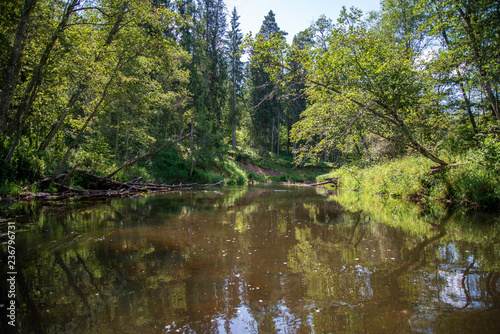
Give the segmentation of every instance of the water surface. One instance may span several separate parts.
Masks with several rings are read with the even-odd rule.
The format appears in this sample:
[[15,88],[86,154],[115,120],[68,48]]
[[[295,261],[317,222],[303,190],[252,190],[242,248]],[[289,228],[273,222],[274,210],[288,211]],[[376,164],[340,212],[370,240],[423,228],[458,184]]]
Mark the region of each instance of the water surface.
[[24,333],[315,333],[498,333],[500,329],[500,220],[494,216],[436,205],[422,206],[399,200],[349,193],[331,194],[322,189],[263,185],[248,187],[228,187],[212,191],[162,194],[94,203],[77,202],[69,206],[31,204],[27,206],[3,207],[2,233],[6,231],[6,221],[15,221],[18,232],[16,238],[18,273],[18,331]]

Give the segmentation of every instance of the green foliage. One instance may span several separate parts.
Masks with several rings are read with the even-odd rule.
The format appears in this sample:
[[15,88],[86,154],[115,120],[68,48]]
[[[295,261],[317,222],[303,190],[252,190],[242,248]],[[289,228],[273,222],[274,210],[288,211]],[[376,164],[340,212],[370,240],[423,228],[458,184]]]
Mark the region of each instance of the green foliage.
[[[260,148],[260,154],[264,153],[263,151],[275,152],[278,156],[280,152],[281,134],[281,125],[284,120],[284,106],[283,102],[285,94],[282,83],[277,82],[285,75],[283,69],[272,66],[273,60],[269,60],[278,57],[281,61],[284,55],[283,51],[286,47],[285,35],[288,34],[280,29],[276,21],[274,12],[271,10],[265,17],[259,33],[255,37],[255,42],[251,36],[247,37],[246,43],[250,50],[250,60],[249,81],[250,85],[249,94],[249,101],[251,108],[249,112],[250,124],[250,132],[253,138],[253,145],[259,144]],[[262,46],[265,45],[265,51]]]
[[[422,15],[426,15],[426,20],[422,23],[422,27],[427,30],[429,35],[439,39],[443,46],[437,54],[436,61],[441,67],[439,74],[446,85],[452,85],[463,92],[463,104],[468,110],[469,114],[473,115],[474,111],[492,111],[492,116],[500,122],[500,113],[498,107],[498,92],[500,68],[498,64],[499,52],[499,44],[498,33],[499,29],[498,12],[498,4],[494,1],[476,1],[472,2],[461,0],[457,1],[443,0],[436,1],[422,0],[416,7]],[[475,94],[484,94],[485,98],[474,98]]]
[[251,171],[246,171],[247,180],[250,181],[259,182],[257,183],[262,183],[268,181],[263,176]]
[[220,163],[219,164],[225,172],[225,174],[229,176],[229,178],[226,182],[229,184],[245,184],[247,180],[247,176],[245,172],[241,168],[240,166],[233,161],[228,159],[227,159]]
[[[2,176],[18,179],[34,180],[42,176],[58,174],[76,166],[97,174],[109,174],[124,161],[145,154],[170,138],[176,138],[178,130],[184,126],[183,109],[188,99],[185,88],[188,80],[187,73],[182,67],[190,57],[175,44],[159,31],[175,28],[174,13],[162,8],[155,8],[151,1],[96,1],[89,7],[78,1],[53,4],[48,1],[38,1],[28,19],[30,25],[38,27],[25,36],[28,40],[18,45],[27,47],[18,61],[19,73],[15,72],[12,78],[6,76],[7,57],[1,57],[1,84],[13,88],[12,102],[5,96],[6,90],[2,89],[0,120],[0,135],[2,139],[0,150]],[[5,49],[14,52],[17,41],[10,26],[14,22],[1,20],[2,38],[9,40],[9,47]],[[14,6],[2,6],[7,10],[6,17],[16,16],[21,9]]]
[[448,197],[461,201],[471,201],[479,203],[490,208],[494,208],[500,206],[500,144],[497,137],[490,136],[483,139],[480,150],[471,150],[466,157],[467,164],[458,166],[458,168],[450,169],[446,174],[441,177],[446,178],[446,190]]
[[1,183],[0,184],[0,196],[10,196],[15,197],[21,194],[21,187],[15,183],[13,182],[5,181]]
[[193,182],[202,184],[206,184],[215,183],[222,180],[224,178],[223,177],[215,172],[211,171],[206,171],[196,168],[194,170],[193,176],[190,180]]
[[161,182],[177,182],[181,181],[185,183],[189,180],[189,168],[188,164],[189,162],[184,159],[181,152],[178,148],[170,148],[170,149],[163,151],[156,155],[152,159],[152,163],[151,172],[154,176],[155,179]]
[[497,136],[489,136],[483,139],[479,153],[481,156],[481,163],[489,170],[498,175],[500,174],[500,138]]
[[[344,166],[328,174],[329,177],[340,177],[340,187],[364,192],[371,194],[390,195],[404,197],[412,197],[416,196],[441,200],[446,199],[464,203],[477,203],[486,208],[493,209],[500,203],[500,179],[496,164],[491,164],[486,161],[482,150],[478,151],[472,151],[456,166],[450,167],[434,175],[430,175],[430,162],[423,157],[409,157],[371,166],[359,167],[355,165]],[[498,147],[494,146],[493,152],[497,152]],[[493,149],[489,146],[487,150]]]
[[[18,149],[18,153],[7,166],[0,167],[0,179],[5,181],[10,180],[21,180],[29,182],[33,182],[39,178],[40,176],[44,174],[46,167],[46,163],[42,156],[29,147],[29,143],[22,141]],[[8,150],[7,146],[10,142],[5,140],[0,146],[0,155]]]
[[446,163],[433,154],[429,147],[439,142],[445,134],[449,116],[441,112],[440,103],[443,95],[435,90],[434,74],[427,68],[424,61],[417,59],[419,55],[389,36],[382,33],[379,27],[371,27],[361,20],[361,11],[353,9],[349,12],[344,8],[336,26],[322,25],[327,27],[317,44],[311,44],[307,47],[299,45],[292,48],[280,45],[277,38],[268,39],[257,36],[252,45],[255,55],[270,76],[276,81],[283,80],[279,73],[285,68],[289,72],[294,72],[285,62],[284,53],[288,54],[303,67],[309,87],[306,91],[311,103],[299,122],[294,125],[292,134],[293,140],[301,145],[299,152],[299,161],[318,155],[321,151],[341,148],[350,137],[362,135],[367,132],[371,132],[396,143],[400,143],[409,148],[413,148],[428,158],[440,164]]
[[[28,16],[22,1],[6,1],[0,5],[0,107],[0,175],[5,193],[17,193],[20,184],[32,183],[43,177],[59,175],[77,167],[99,175],[109,175],[125,163],[144,156],[194,129],[194,136],[115,175],[123,181],[139,177],[160,182],[211,183],[224,179],[231,184],[243,184],[248,181],[309,181],[333,166],[328,160],[344,166],[333,173],[342,177],[342,186],[377,194],[400,196],[415,195],[480,203],[492,207],[498,203],[500,144],[497,136],[499,120],[498,9],[492,1],[383,0],[380,13],[372,13],[366,20],[359,9],[342,10],[336,23],[324,16],[296,36],[289,46],[272,10],[265,17],[259,33],[246,41],[251,66],[245,67],[242,61],[242,37],[235,8],[228,27],[224,1],[145,1],[133,0],[93,1],[91,7],[81,1],[56,2],[38,0]],[[452,161],[462,163],[430,177],[428,159],[442,165]],[[241,161],[249,161],[275,176],[261,175],[241,169]],[[85,186],[85,179],[75,173],[67,184]],[[26,19],[28,33],[16,35]]]
[[372,187],[367,191],[381,194],[385,194],[399,196],[404,196],[418,194],[421,192],[421,180],[423,180],[428,173],[430,163],[424,158],[413,158],[409,157],[399,160],[395,160],[382,165],[378,165],[370,168],[368,173],[364,176],[368,182],[368,185]]

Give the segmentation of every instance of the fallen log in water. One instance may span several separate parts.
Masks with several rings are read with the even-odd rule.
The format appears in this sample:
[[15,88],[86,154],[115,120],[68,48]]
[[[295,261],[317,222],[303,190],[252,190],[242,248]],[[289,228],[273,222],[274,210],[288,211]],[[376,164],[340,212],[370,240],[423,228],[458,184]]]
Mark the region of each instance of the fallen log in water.
[[83,170],[76,170],[76,172],[84,174],[87,177],[93,182],[97,189],[113,190],[117,190],[125,188],[130,190],[141,191],[139,192],[150,191],[167,191],[176,189],[180,189],[203,188],[210,187],[222,184],[223,180],[216,183],[208,184],[197,184],[199,183],[187,184],[169,185],[161,183],[149,183],[151,182],[141,183],[137,182],[140,178],[134,180],[129,182],[123,182],[112,180],[108,178],[95,175]]
[[203,188],[204,188],[216,186],[222,184],[224,180],[221,180],[221,181],[215,183],[209,184],[205,184],[199,185],[196,187]]
[[96,175],[81,169],[77,169],[75,172],[85,175],[91,182],[92,188],[99,190],[106,190],[126,188],[128,189],[137,188],[130,184],[123,182],[116,181],[103,177]]
[[20,197],[8,197],[0,198],[0,200],[62,200],[76,197],[81,199],[92,198],[125,197],[139,195],[140,193],[157,192],[165,192],[179,190],[190,190],[194,188],[207,188],[223,184],[224,180],[215,183],[205,184],[191,183],[193,184],[185,184],[169,185],[161,183],[150,183],[152,182],[141,183],[137,182],[142,179],[140,177],[128,182],[122,182],[113,180],[93,174],[87,171],[76,168],[73,172],[83,174],[90,183],[89,189],[78,189],[56,182],[60,179],[67,180],[67,174],[61,174],[53,179],[49,178],[42,179],[34,184],[42,189],[48,188],[51,184],[60,192],[40,192],[34,193],[26,191],[29,187],[22,189],[25,191]]
[[325,181],[323,182],[318,183],[310,184],[310,186],[319,186],[327,184],[332,184],[337,187],[338,187],[339,183],[339,179],[338,177],[334,177],[332,178],[324,178]]

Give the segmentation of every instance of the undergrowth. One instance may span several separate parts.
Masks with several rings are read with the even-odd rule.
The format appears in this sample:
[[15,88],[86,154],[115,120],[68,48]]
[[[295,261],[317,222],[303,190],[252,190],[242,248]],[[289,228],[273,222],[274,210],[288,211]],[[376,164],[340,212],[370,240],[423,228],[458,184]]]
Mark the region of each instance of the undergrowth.
[[480,150],[470,150],[463,154],[448,159],[457,165],[430,176],[430,167],[434,163],[423,157],[406,157],[379,164],[368,166],[346,165],[325,175],[318,177],[318,181],[322,181],[326,177],[340,177],[340,187],[379,195],[388,195],[406,197],[415,197],[442,200],[449,200],[466,204],[472,204],[476,203],[485,208],[498,210],[500,203],[500,144],[492,140],[485,140]]

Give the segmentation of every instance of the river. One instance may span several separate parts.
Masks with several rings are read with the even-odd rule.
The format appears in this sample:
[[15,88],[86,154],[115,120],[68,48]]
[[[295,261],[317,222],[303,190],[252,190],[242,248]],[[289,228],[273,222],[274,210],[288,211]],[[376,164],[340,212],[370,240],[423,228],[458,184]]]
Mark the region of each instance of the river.
[[[77,201],[60,205],[53,203],[3,203],[1,208],[2,262],[7,256],[8,224],[15,224],[16,274],[16,330],[21,333],[411,333],[498,333],[500,328],[500,219],[495,215],[448,207],[438,203],[415,204],[399,199],[374,197],[348,191],[331,193],[322,188],[259,185],[226,187],[216,190],[148,195],[140,197],[92,202]],[[6,328],[4,313],[9,302],[3,294],[2,325]],[[1,277],[3,283],[9,270],[4,269]]]

